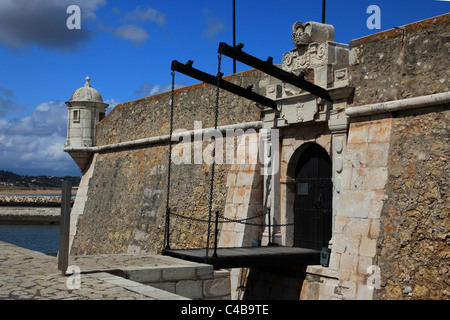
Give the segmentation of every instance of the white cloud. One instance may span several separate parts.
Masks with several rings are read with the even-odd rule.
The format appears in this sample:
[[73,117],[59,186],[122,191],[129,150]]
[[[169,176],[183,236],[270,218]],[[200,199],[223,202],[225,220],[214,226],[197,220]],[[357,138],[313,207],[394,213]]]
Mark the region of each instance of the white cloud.
[[137,45],[141,44],[146,41],[149,37],[149,34],[142,28],[136,25],[130,24],[132,25],[126,25],[120,26],[115,30],[114,35],[118,38],[120,38],[131,41],[133,44]]
[[155,23],[164,30],[167,19],[165,14],[147,5],[139,5],[131,11],[122,13],[120,9],[116,7],[112,8],[112,12],[116,15],[120,15],[117,20],[121,25],[117,27],[110,25],[99,24],[99,29],[105,32],[112,32],[115,37],[127,40],[131,42],[135,45],[139,45],[145,42],[150,36],[146,29],[144,28],[144,24]]
[[55,101],[50,101],[39,104],[30,115],[10,120],[0,119],[0,169],[16,172],[28,172],[28,174],[44,174],[60,176],[79,174],[79,170],[69,155],[64,152],[63,149],[66,138],[67,126],[67,107],[63,102]]
[[40,104],[36,109],[36,111],[40,111],[43,112],[48,111],[50,107],[49,106],[48,104]]
[[[145,97],[150,96],[169,91],[171,90],[171,84],[159,85],[160,84],[152,85],[148,82],[144,82],[139,89],[134,91],[134,94],[139,97]],[[174,84],[175,90],[184,86],[184,84],[178,83]]]
[[225,29],[225,25],[220,19],[213,15],[211,10],[207,9],[202,10],[202,12],[204,16],[204,21],[206,25],[206,27],[202,32],[202,36],[209,40],[216,40],[216,36]]
[[147,21],[157,23],[160,27],[164,27],[167,20],[165,14],[157,10],[145,5],[138,5],[135,9],[131,11],[126,13],[123,19],[125,21],[139,22],[143,22]]

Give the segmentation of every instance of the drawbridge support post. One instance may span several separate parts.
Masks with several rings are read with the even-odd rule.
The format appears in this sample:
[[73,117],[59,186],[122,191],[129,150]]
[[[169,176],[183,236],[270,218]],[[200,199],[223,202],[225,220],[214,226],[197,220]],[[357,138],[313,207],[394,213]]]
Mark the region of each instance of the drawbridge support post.
[[166,213],[166,219],[165,224],[166,222],[165,229],[165,247],[163,251],[172,249],[170,247],[170,217],[171,211],[170,213],[170,208],[167,208]]
[[270,206],[268,209],[267,207],[268,219],[268,238],[269,236],[268,242],[268,246],[271,246],[272,245],[272,241],[271,226],[271,211]]
[[214,252],[212,257],[214,258],[218,258],[217,252],[218,240],[218,226],[219,220],[218,222],[219,216],[219,212],[218,209],[215,213],[215,226],[214,243]]

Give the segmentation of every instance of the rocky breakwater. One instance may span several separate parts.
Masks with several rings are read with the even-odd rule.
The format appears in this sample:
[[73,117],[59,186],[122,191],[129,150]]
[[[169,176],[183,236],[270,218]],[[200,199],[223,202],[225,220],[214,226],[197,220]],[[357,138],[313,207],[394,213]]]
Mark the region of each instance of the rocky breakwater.
[[[61,207],[61,196],[32,196],[10,195],[6,195],[4,196],[0,196],[0,224],[59,224]],[[72,198],[72,203],[73,205],[74,198]]]

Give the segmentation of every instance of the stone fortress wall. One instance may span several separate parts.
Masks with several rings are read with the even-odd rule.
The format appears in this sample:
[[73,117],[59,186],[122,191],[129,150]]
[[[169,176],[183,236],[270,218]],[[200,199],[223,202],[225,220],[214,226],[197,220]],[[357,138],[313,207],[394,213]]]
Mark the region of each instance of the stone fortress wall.
[[[327,26],[328,36],[307,45],[287,53],[283,58],[283,68],[305,67],[309,79],[328,89],[335,101],[333,106],[253,70],[225,78],[242,86],[253,84],[256,91],[278,101],[283,106],[278,118],[273,111],[256,107],[252,102],[223,91],[220,96],[219,126],[250,124],[256,129],[276,126],[280,131],[280,170],[269,183],[259,172],[259,166],[252,164],[218,164],[216,170],[213,207],[229,218],[244,218],[263,213],[269,203],[272,209],[274,222],[287,223],[294,221],[295,166],[303,150],[310,144],[318,144],[328,152],[333,164],[333,210],[330,266],[308,266],[297,270],[284,265],[277,269],[250,270],[247,274],[245,298],[344,299],[448,299],[450,293],[448,176],[449,144],[449,94],[448,89],[449,13],[352,41],[348,45],[335,43]],[[168,154],[168,140],[160,137],[169,133],[170,92],[118,105],[96,128],[96,146],[90,149],[91,162],[82,179],[73,210],[72,234],[73,238],[72,254],[89,254],[147,252],[161,252],[163,245]],[[210,164],[173,165],[170,206],[177,212],[205,219],[207,215]],[[215,87],[199,84],[175,90],[174,129],[194,130],[194,121],[202,121],[202,128],[213,128]],[[206,225],[179,218],[173,220],[172,248],[204,247],[206,241]],[[220,246],[249,246],[255,238],[267,243],[267,230],[228,223],[221,229]],[[274,230],[273,241],[283,245],[292,245],[292,228]],[[247,270],[232,270],[232,289],[236,290]],[[126,143],[149,137],[160,138],[131,144]]]

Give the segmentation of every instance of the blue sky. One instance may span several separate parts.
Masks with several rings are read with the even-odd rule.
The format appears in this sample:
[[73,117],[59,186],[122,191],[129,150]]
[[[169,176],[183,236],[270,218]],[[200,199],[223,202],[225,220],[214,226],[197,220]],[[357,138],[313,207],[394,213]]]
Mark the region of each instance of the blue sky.
[[[184,62],[194,59],[194,67],[212,74],[217,72],[217,48],[220,41],[232,44],[232,0],[177,0],[155,1],[83,0],[0,0],[0,169],[31,175],[81,175],[77,165],[62,151],[66,135],[66,107],[64,103],[76,89],[84,85],[84,78],[90,75],[92,87],[97,89],[111,106],[168,90],[171,82],[170,63],[175,59]],[[292,49],[291,30],[293,22],[320,21],[322,0],[236,0],[237,41],[245,44],[245,51],[262,59],[272,56],[275,63],[281,63],[282,54]],[[449,12],[450,2],[429,0],[340,0],[327,0],[326,22],[335,26],[335,42],[348,43],[353,39]],[[67,30],[66,22],[70,15],[65,12],[72,3],[81,7],[81,30]],[[381,10],[381,30],[367,29],[366,22],[370,15],[365,12],[370,5],[378,5]],[[192,85],[198,81],[177,73],[177,86]],[[222,71],[226,74],[232,73],[232,61],[224,56]],[[250,68],[238,63],[237,72]]]

